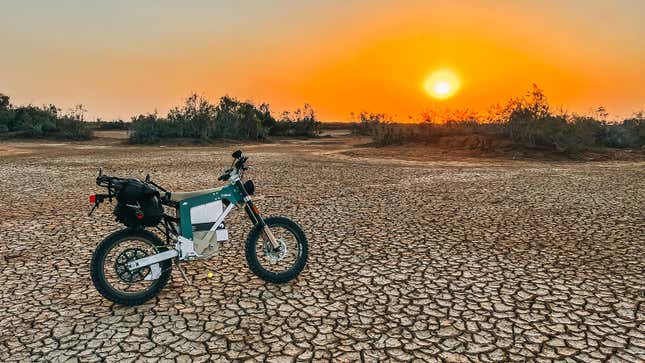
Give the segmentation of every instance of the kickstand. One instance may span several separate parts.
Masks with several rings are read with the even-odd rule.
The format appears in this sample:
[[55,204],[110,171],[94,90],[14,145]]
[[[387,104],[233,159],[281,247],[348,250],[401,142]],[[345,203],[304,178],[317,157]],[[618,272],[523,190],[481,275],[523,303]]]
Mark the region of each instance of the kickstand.
[[180,272],[183,278],[189,286],[193,284],[192,283],[191,280],[189,280],[183,268],[178,261],[178,260],[174,259],[176,260],[174,261],[176,266]]

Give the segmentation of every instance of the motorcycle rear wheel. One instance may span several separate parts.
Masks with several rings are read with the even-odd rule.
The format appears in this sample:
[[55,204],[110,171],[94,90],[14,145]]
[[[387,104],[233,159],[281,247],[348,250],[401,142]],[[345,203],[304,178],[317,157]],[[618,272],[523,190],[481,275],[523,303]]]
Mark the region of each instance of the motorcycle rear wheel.
[[[95,287],[100,294],[109,300],[120,305],[131,306],[142,304],[157,295],[165,286],[170,278],[172,265],[170,260],[160,262],[161,273],[155,280],[145,280],[145,276],[151,274],[151,268],[145,267],[136,271],[130,271],[124,268],[127,262],[156,253],[166,251],[167,247],[162,240],[152,233],[142,229],[124,229],[111,234],[98,245],[93,255],[90,267],[91,278]],[[139,291],[127,291],[134,284],[143,288]],[[119,253],[119,249],[124,249]]]

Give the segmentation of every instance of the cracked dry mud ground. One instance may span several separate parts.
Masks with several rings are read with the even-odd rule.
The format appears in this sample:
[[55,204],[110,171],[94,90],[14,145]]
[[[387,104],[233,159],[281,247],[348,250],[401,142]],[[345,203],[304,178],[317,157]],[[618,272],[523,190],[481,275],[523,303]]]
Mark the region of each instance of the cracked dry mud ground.
[[643,361],[645,357],[645,288],[644,163],[555,163],[488,161],[477,162],[385,163],[324,154],[324,146],[248,146],[252,167],[251,175],[262,198],[257,203],[265,215],[284,214],[302,224],[312,245],[308,266],[297,281],[281,286],[265,283],[249,272],[243,254],[243,242],[250,227],[242,212],[229,221],[231,239],[214,259],[185,265],[194,285],[187,286],[176,269],[161,296],[140,307],[119,307],[105,300],[93,289],[88,269],[91,253],[102,237],[121,227],[113,222],[108,203],[89,219],[87,195],[98,190],[93,182],[99,162],[114,175],[143,177],[149,171],[157,182],[177,191],[209,187],[229,161],[230,148],[159,148],[35,146],[18,146],[27,150],[0,157],[0,361],[64,361],[74,357],[82,361],[176,360],[217,361],[245,360],[404,361]]

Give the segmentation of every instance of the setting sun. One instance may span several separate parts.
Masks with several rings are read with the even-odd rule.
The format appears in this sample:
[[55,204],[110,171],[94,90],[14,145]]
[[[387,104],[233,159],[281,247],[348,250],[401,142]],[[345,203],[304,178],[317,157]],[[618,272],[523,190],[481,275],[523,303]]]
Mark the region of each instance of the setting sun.
[[430,97],[440,100],[449,98],[456,94],[460,87],[460,81],[458,76],[453,71],[445,69],[435,71],[428,76],[424,82],[423,87],[425,91]]

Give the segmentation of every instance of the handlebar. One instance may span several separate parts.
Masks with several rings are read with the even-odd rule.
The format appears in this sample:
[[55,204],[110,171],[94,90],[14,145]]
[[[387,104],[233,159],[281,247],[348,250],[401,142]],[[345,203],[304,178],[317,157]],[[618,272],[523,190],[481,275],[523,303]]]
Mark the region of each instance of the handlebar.
[[231,168],[227,169],[224,174],[218,177],[218,181],[228,181],[234,173],[240,174],[249,168],[245,165],[249,157],[243,155],[241,150],[238,150],[231,154],[234,159],[233,163]]
[[232,171],[232,169],[227,169],[224,174],[219,177],[218,176],[218,180],[223,181],[228,181],[230,178],[230,174]]

